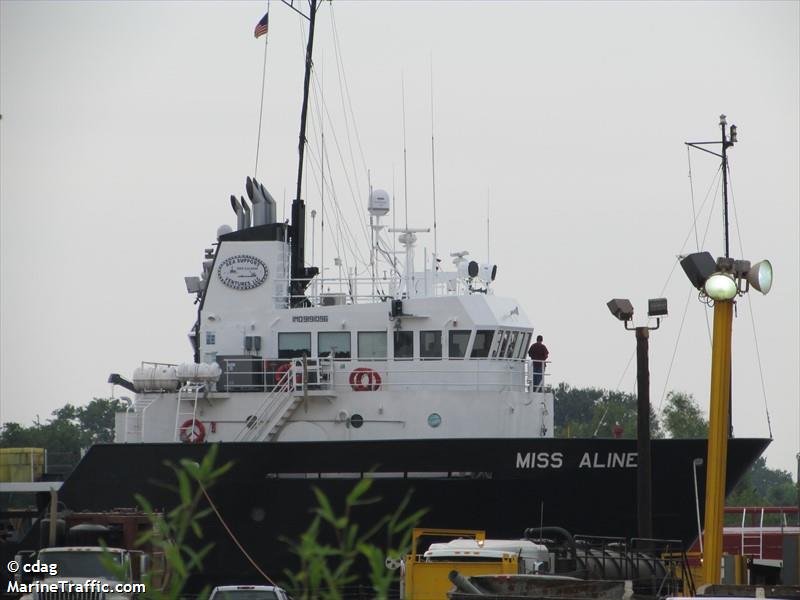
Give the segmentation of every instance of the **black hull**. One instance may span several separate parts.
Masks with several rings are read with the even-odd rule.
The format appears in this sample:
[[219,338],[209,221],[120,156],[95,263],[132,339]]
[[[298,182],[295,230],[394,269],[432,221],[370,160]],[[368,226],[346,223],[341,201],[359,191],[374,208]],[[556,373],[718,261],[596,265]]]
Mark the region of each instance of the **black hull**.
[[[490,537],[520,537],[527,526],[558,525],[580,534],[636,537],[636,440],[598,439],[473,439],[466,440],[264,443],[221,443],[218,464],[233,460],[235,466],[209,493],[225,520],[254,559],[272,578],[282,578],[282,569],[293,565],[283,537],[295,538],[309,524],[309,509],[315,505],[311,486],[319,486],[339,508],[355,482],[352,474],[375,471],[407,475],[376,479],[370,494],[382,497],[381,503],[360,507],[353,517],[365,525],[392,511],[408,490],[413,490],[411,509],[428,508],[421,526],[485,529]],[[175,494],[155,484],[175,479],[163,462],[189,458],[197,461],[209,449],[202,445],[170,444],[94,445],[61,488],[60,501],[71,510],[97,510],[135,506],[134,494],[141,493],[157,507],[169,508],[175,501]],[[706,457],[706,440],[654,440],[652,448],[653,480],[653,529],[655,537],[683,540],[687,547],[697,537],[693,460]],[[212,514],[203,521],[207,539],[215,541],[215,549],[206,561],[205,578],[210,583],[257,582],[259,578]],[[727,482],[729,492],[769,443],[768,439],[733,439],[729,444]],[[704,496],[705,467],[697,467],[701,509]],[[311,473],[323,474],[322,478],[311,479],[286,476]]]

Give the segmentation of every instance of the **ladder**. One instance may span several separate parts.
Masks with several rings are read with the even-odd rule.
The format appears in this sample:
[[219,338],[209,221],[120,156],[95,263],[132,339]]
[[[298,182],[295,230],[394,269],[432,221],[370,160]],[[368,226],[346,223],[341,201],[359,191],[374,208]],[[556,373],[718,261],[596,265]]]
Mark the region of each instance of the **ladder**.
[[206,383],[191,382],[187,382],[179,389],[177,399],[174,441],[178,442],[183,441],[192,442],[196,441],[197,435],[195,427],[197,411],[197,405],[200,392],[206,391]]
[[746,519],[747,509],[743,508],[742,512],[741,531],[741,554],[753,557],[757,559],[761,559],[763,554],[763,540],[764,510],[762,507],[758,527],[747,526]]
[[297,407],[303,401],[303,396],[295,393],[295,370],[294,366],[286,370],[275,386],[268,394],[254,417],[250,419],[236,437],[234,441],[271,441],[283,427]]
[[147,409],[155,400],[155,396],[149,395],[142,398],[138,397],[130,408],[126,411],[125,418],[125,426],[123,443],[144,442],[144,417]]

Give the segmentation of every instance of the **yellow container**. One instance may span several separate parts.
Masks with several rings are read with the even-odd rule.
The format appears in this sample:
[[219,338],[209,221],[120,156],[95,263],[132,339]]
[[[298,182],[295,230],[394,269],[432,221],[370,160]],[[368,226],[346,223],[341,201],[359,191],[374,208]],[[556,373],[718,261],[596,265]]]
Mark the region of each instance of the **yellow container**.
[[448,576],[453,569],[465,576],[505,574],[518,574],[518,560],[516,555],[507,553],[501,559],[488,561],[439,561],[427,563],[407,557],[405,580],[405,600],[448,600],[447,592],[453,587]]
[[40,480],[44,472],[45,456],[45,449],[41,448],[0,448],[0,482],[31,482]]
[[496,552],[493,558],[478,555],[478,552],[464,552],[463,561],[454,556],[453,560],[428,562],[423,556],[417,553],[419,538],[426,536],[475,539],[481,545],[485,539],[485,532],[478,530],[460,530],[415,528],[412,533],[412,544],[411,553],[405,558],[405,572],[403,576],[403,600],[448,600],[447,592],[453,587],[448,577],[450,571],[455,570],[465,576],[495,574],[518,574],[518,557],[515,553]]

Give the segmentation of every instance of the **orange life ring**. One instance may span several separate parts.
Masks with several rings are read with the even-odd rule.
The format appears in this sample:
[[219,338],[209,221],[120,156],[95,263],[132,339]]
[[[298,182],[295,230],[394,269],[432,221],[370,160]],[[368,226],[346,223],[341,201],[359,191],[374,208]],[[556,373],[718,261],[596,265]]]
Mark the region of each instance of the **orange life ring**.
[[182,424],[180,428],[180,438],[183,443],[201,443],[205,440],[206,434],[206,430],[204,425],[199,419],[189,419]]
[[354,391],[377,391],[380,387],[382,383],[381,377],[379,373],[371,368],[364,367],[360,367],[353,370],[349,377],[349,383]]
[[[281,384],[284,378],[284,374],[289,371],[292,365],[291,363],[282,363],[277,369],[275,375],[275,381],[277,385]],[[302,384],[302,372],[297,372],[295,376],[295,384]]]
[[278,385],[283,379],[285,374],[291,367],[291,363],[283,363],[277,367],[275,374],[275,381]]

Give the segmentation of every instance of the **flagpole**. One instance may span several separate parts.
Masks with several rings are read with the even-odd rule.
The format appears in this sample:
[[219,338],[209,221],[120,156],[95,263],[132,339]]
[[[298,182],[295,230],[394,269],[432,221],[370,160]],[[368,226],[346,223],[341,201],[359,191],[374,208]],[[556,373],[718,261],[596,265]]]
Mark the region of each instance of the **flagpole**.
[[[257,175],[258,160],[260,149],[260,144],[262,127],[263,107],[264,95],[267,57],[268,41],[269,36],[265,34],[265,42],[262,74],[261,97],[260,102],[259,119],[257,139],[257,145],[253,177],[255,179]],[[269,7],[269,0],[267,0],[267,7],[266,18],[268,23]]]

